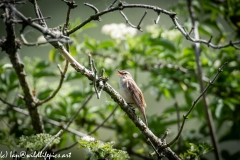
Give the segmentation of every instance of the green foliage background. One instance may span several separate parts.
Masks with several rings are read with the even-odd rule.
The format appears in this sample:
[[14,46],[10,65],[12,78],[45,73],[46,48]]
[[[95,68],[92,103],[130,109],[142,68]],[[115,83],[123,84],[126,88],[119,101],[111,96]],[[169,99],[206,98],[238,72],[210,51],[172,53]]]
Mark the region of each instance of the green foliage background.
[[[73,42],[70,47],[70,53],[77,61],[85,66],[89,66],[87,53],[91,53],[98,69],[105,68],[105,76],[109,77],[109,81],[117,90],[116,71],[120,69],[125,69],[131,72],[144,93],[154,97],[154,102],[149,102],[147,110],[151,107],[151,103],[158,103],[161,107],[162,100],[167,99],[179,101],[179,97],[183,97],[179,102],[179,112],[181,116],[187,112],[194,100],[199,94],[199,82],[196,73],[195,53],[191,42],[187,41],[175,27],[164,28],[159,25],[151,25],[146,28],[143,33],[123,40],[104,40],[96,39],[86,35],[82,38],[78,37],[84,34],[85,29],[96,26],[92,23],[71,36]],[[240,69],[240,52],[232,47],[220,49],[211,49],[205,45],[201,45],[201,63],[206,87],[209,80],[213,78],[222,64],[228,62],[227,66],[214,84],[207,92],[207,98],[214,120],[219,142],[222,147],[221,154],[224,159],[239,159],[240,155],[239,141],[240,137]],[[240,4],[238,0],[227,0],[222,2],[205,0],[200,2],[195,0],[193,3],[199,25],[200,36],[207,39],[213,36],[212,42],[216,44],[227,43],[231,40],[239,38],[240,24],[239,18],[240,14],[239,10]],[[49,102],[39,107],[40,115],[62,123],[67,123],[89,95],[93,92],[93,88],[87,79],[69,67],[63,86],[55,98]],[[60,75],[55,64],[64,66],[65,62],[61,55],[55,50],[50,50],[48,60],[31,57],[22,57],[31,86],[37,90],[37,99],[43,99],[49,96],[57,86]],[[147,155],[154,150],[146,143],[146,139],[119,108],[114,114],[102,127],[114,134],[106,140],[115,142],[114,148],[126,150],[130,156]],[[211,143],[203,106],[200,101],[191,113],[188,121],[198,122],[195,127],[186,126],[180,140],[174,145],[173,150],[183,158],[188,159],[194,158],[198,159],[213,148],[205,143]],[[1,103],[0,112],[1,127],[0,138],[2,144],[14,149],[21,136],[30,136],[34,134],[29,118],[12,110],[7,106]],[[89,133],[109,115],[116,105],[104,92],[101,99],[97,104],[89,103],[78,115],[70,127],[85,133]],[[9,61],[0,61],[0,96],[15,105],[24,107],[24,101],[17,96],[22,93],[17,77]],[[168,127],[177,128],[178,120],[176,114],[176,108],[173,103],[160,114],[158,108],[154,108],[156,114],[147,115],[149,127],[155,135],[162,136]],[[183,24],[188,31],[192,30],[185,1],[180,1],[169,8],[177,13],[179,18],[185,17]],[[70,133],[66,132],[61,136],[59,144],[54,145],[54,149],[66,147],[68,143],[77,142],[80,138]],[[44,125],[46,133],[53,135],[59,131],[58,127],[45,123]],[[231,28],[231,33],[224,29],[226,24]],[[98,139],[101,132],[96,132],[93,136]],[[169,136],[173,136],[178,133],[174,130]],[[70,28],[81,21],[77,20]],[[236,141],[238,147],[233,147]]]

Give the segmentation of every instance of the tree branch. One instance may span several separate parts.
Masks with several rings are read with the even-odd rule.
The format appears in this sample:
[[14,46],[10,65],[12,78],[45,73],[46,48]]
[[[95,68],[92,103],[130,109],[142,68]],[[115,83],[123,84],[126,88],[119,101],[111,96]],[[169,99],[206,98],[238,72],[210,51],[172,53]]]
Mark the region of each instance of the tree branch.
[[95,128],[95,129],[88,133],[88,135],[90,135],[97,131],[100,127],[102,127],[107,120],[114,114],[118,107],[117,105],[114,109],[104,121]]
[[[205,110],[206,118],[210,133],[212,141],[213,147],[214,145],[214,150],[215,156],[217,160],[221,160],[220,151],[216,133],[213,120],[211,111],[207,103],[206,98],[204,94],[202,94],[203,106]],[[201,51],[200,50],[200,45],[199,43],[195,43],[194,46],[196,60],[197,70],[198,80],[199,78],[200,91],[202,92],[204,91],[204,87],[202,75],[202,68],[200,58]],[[199,33],[197,24],[195,23],[196,19],[192,4],[191,0],[187,0],[188,8],[191,20],[192,26],[194,26],[193,28],[195,39],[199,39]],[[210,45],[211,37],[210,39],[207,45]],[[226,63],[222,66],[224,67],[226,64]],[[209,83],[212,84],[212,82]]]
[[210,81],[208,85],[199,96],[193,103],[191,107],[185,116],[184,114],[183,117],[183,121],[179,131],[176,137],[169,143],[165,145],[165,147],[169,147],[170,146],[177,141],[177,140],[180,136],[186,120],[191,112],[198,102],[205,94],[210,87],[214,83],[218,76],[223,70],[224,68],[227,64],[227,62],[225,62],[218,70],[217,74],[214,77],[212,81]]
[[[178,30],[182,33],[182,35],[186,37],[186,39],[192,42],[197,43],[201,43],[206,45],[212,48],[217,49],[225,48],[231,46],[235,48],[236,49],[240,49],[240,47],[239,47],[235,45],[240,44],[240,40],[232,42],[231,40],[228,44],[220,45],[215,45],[207,40],[196,38],[191,37],[189,33],[185,31],[183,27],[179,24],[177,18],[177,14],[173,12],[168,11],[158,7],[149,5],[141,4],[127,4],[120,1],[118,5],[116,7],[112,7],[107,10],[102,11],[97,13],[97,14],[91,16],[84,21],[80,24],[66,33],[69,35],[81,28],[88,23],[94,20],[96,20],[96,18],[108,13],[111,12],[119,10],[120,12],[126,20],[128,20],[122,11],[123,9],[128,8],[140,8],[149,9],[155,11],[158,15],[158,17],[155,23],[160,19],[160,13],[166,14],[167,15],[172,19],[173,23]],[[137,27],[135,26],[130,23],[130,27],[131,25],[134,29],[135,28]]]
[[[85,136],[88,134],[85,134],[76,130],[75,130],[71,128],[67,128],[67,126],[67,125],[64,124],[54,120],[44,117],[41,116],[41,117],[43,121],[53,125],[64,129],[66,128],[67,131],[75,135],[80,137]],[[29,116],[29,113],[25,110],[22,109],[18,107],[14,107],[12,108],[15,112],[16,111],[27,116]]]
[[47,102],[53,98],[54,98],[61,88],[65,77],[65,75],[67,71],[68,65],[68,60],[67,62],[66,60],[65,65],[63,72],[62,70],[59,64],[58,63],[58,68],[60,72],[61,76],[61,78],[60,78],[58,86],[54,92],[48,97],[46,99],[37,101],[36,105],[39,106]]
[[85,108],[88,103],[91,99],[93,95],[92,93],[87,99],[78,110],[74,115],[69,121],[64,130],[64,131],[68,129],[68,128],[77,116],[80,112],[81,110]]
[[21,61],[19,55],[17,51],[20,47],[20,44],[15,35],[15,33],[14,26],[10,20],[10,19],[14,19],[13,16],[14,15],[8,7],[5,7],[5,11],[8,13],[6,17],[8,20],[5,21],[6,28],[7,34],[6,40],[3,46],[2,45],[2,50],[6,52],[9,56],[9,58],[15,71],[24,94],[24,100],[26,105],[28,109],[32,124],[33,127],[36,133],[42,133],[44,132],[43,125],[41,118],[36,107],[36,100],[32,93],[32,89],[31,91],[28,81],[26,77],[26,73],[24,69],[24,66]]

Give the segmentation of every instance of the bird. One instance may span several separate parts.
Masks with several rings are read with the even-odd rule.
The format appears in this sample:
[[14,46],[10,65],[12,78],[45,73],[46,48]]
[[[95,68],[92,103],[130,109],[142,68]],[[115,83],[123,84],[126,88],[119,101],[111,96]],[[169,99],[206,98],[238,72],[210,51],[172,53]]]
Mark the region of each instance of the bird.
[[145,110],[146,106],[147,106],[142,92],[133,79],[131,74],[128,71],[124,70],[119,70],[118,72],[119,80],[119,84],[121,92],[123,97],[126,101],[127,103],[133,107],[139,108],[138,109],[143,116],[146,126],[148,126]]

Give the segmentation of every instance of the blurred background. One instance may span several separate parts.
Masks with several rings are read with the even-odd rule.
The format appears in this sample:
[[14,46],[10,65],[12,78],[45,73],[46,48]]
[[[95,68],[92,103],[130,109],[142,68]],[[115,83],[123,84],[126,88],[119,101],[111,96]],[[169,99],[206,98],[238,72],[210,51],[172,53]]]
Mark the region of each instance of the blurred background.
[[[73,42],[70,46],[70,53],[78,62],[89,68],[88,59],[88,53],[91,53],[98,70],[105,69],[105,76],[109,77],[109,83],[119,92],[117,70],[125,69],[131,72],[135,80],[143,92],[147,105],[146,111],[149,127],[155,135],[161,137],[168,128],[169,134],[166,139],[169,143],[177,134],[182,115],[186,113],[194,101],[200,94],[199,79],[197,75],[197,69],[195,53],[193,43],[189,41],[176,29],[168,15],[162,14],[158,25],[154,24],[158,14],[151,10],[147,10],[147,14],[141,26],[143,31],[133,30],[118,11],[103,15],[100,22],[94,21],[70,36]],[[212,114],[219,144],[221,157],[225,159],[240,159],[240,136],[239,95],[240,91],[239,82],[240,73],[239,69],[240,51],[232,47],[220,49],[213,49],[201,43],[200,47],[201,51],[200,61],[203,74],[204,86],[208,85],[209,80],[213,78],[220,66],[225,62],[230,62],[207,93],[207,102]],[[193,0],[192,4],[199,29],[200,38],[208,40],[213,36],[212,43],[217,44],[226,44],[239,38],[240,19],[239,0],[213,1],[206,0],[202,1]],[[24,64],[30,86],[38,99],[46,99],[59,85],[60,74],[56,64],[60,64],[64,68],[65,63],[63,57],[50,45],[46,45],[30,47],[23,45],[18,53]],[[63,84],[57,95],[50,101],[38,107],[40,114],[44,117],[66,125],[94,90],[86,78],[69,67]],[[145,138],[129,119],[119,106],[111,118],[92,134],[96,139],[105,142],[115,141],[114,148],[127,151],[132,159],[146,159],[153,150],[146,142]],[[175,143],[172,149],[184,159],[190,158],[209,159],[215,159],[210,135],[202,101],[200,101],[189,116],[182,133],[180,140]],[[18,144],[21,136],[30,136],[34,134],[30,118],[9,108],[0,102],[1,151],[20,151],[27,146]],[[75,130],[86,134],[91,132],[107,118],[117,105],[104,91],[98,100],[94,94],[89,103],[76,117],[70,127]],[[16,75],[5,52],[0,51],[1,78],[0,83],[0,96],[7,101],[27,111],[23,100],[18,97],[22,92]],[[187,1],[170,0],[166,1],[142,0],[138,1],[128,0],[123,3],[132,4],[145,4],[159,7],[177,13],[178,21],[189,32],[192,27],[188,9]],[[67,5],[59,0],[42,0],[37,1],[44,16],[52,16],[46,20],[48,27],[52,28],[63,25],[66,19]],[[92,1],[94,0],[85,1],[77,0],[78,7],[71,11],[70,22],[70,29],[94,14],[93,10],[82,3],[86,2],[92,4],[101,11],[107,8],[114,1],[108,0]],[[78,141],[80,137],[65,131],[60,138],[60,142],[53,145],[53,149],[57,150],[71,145]],[[137,25],[146,10],[141,8],[123,9],[123,11],[133,25]],[[71,159],[82,159],[89,153],[87,149],[81,149],[78,144],[60,154],[72,152]],[[24,5],[18,5],[17,9],[27,17],[35,17],[33,5],[26,0]],[[30,42],[35,42],[39,40],[42,34],[28,26],[24,31],[26,39]],[[56,134],[60,128],[44,121],[44,130],[51,135]],[[6,36],[4,20],[0,24],[0,37]],[[16,32],[18,36],[21,25],[16,25]]]

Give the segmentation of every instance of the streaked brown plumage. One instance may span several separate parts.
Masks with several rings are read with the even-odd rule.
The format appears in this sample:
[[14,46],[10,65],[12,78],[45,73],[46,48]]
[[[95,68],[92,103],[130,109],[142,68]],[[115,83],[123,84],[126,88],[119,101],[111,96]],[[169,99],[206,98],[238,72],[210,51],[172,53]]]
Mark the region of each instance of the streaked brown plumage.
[[121,89],[123,98],[125,99],[127,103],[128,103],[134,107],[137,107],[143,116],[145,121],[146,125],[148,125],[146,117],[146,113],[145,112],[146,105],[143,94],[142,93],[140,89],[137,85],[133,79],[131,75],[128,71],[122,70],[120,71],[118,71],[120,77],[119,81],[120,89]]

